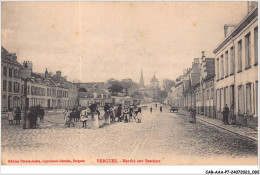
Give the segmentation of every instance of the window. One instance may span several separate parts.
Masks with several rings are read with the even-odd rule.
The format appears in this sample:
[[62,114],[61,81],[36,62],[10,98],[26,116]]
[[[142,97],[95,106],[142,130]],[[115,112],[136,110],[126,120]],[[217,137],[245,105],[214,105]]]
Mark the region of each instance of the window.
[[6,98],[6,95],[3,95],[2,102],[2,107],[5,108],[7,107],[6,100],[7,96]]
[[254,30],[254,56],[255,58],[254,57],[255,65],[258,64],[258,28],[257,26]]
[[234,109],[234,92],[235,94],[234,89],[234,85],[231,85],[230,88],[230,92],[229,90],[230,93],[230,97],[229,95],[230,99],[230,107],[232,107],[232,104]]
[[11,92],[12,92],[12,82],[10,80],[8,83],[8,91]]
[[253,97],[252,102],[252,113],[255,114],[255,86],[252,82],[252,91],[251,89],[252,95],[252,99]]
[[[228,87],[225,87],[224,90],[224,105],[227,104],[229,104],[229,100],[228,91]],[[223,107],[224,109],[224,106]],[[230,107],[230,106],[229,105],[229,107]]]
[[9,77],[12,78],[12,72],[13,72],[12,68],[9,68]]
[[256,108],[256,113],[258,116],[258,82],[257,80],[255,84],[256,86],[255,90],[256,94],[255,96],[256,100],[256,106],[255,104]]
[[226,78],[229,74],[227,73],[229,73],[228,68],[229,70],[228,63],[229,59],[228,58],[228,51],[226,51],[225,54],[225,74]]
[[244,110],[243,95],[243,86],[241,85],[239,86],[238,87],[238,113],[240,114],[244,114]]
[[19,88],[20,84],[18,82],[14,82],[14,91],[15,93],[19,93]]
[[207,94],[206,95],[208,101],[209,99],[209,90],[207,90]]
[[221,55],[221,61],[220,59],[221,63],[221,79],[224,78],[224,64],[223,55]]
[[217,89],[216,92],[216,110],[220,109],[219,108],[219,89]]
[[217,72],[217,76],[216,74],[217,77],[217,80],[219,80],[219,57],[217,60],[217,70],[216,68]]
[[27,94],[30,95],[30,86],[28,86],[27,90]]
[[251,41],[250,36],[251,36],[249,32],[245,37],[245,68],[247,69],[251,67]]
[[211,97],[213,100],[214,96],[214,89],[212,87],[211,92]]
[[36,95],[40,95],[40,88],[38,87],[36,87]]
[[246,112],[252,112],[252,106],[251,91],[251,83],[248,83],[246,86]]
[[235,64],[235,60],[234,49],[235,48],[231,47],[230,52],[230,58],[231,56],[230,60],[231,58],[230,62],[231,60],[230,65],[230,74],[232,75],[234,73],[234,69],[235,65],[233,64]]
[[24,94],[24,85],[21,85],[21,93]]
[[224,96],[224,88],[221,88],[220,91],[220,99],[221,97],[220,102],[220,108],[221,106],[220,110],[221,112],[224,107],[224,99],[225,101]]
[[3,67],[3,73],[4,77],[7,77],[7,67]]
[[31,94],[34,95],[34,86],[31,86]]
[[242,70],[242,41],[241,39],[238,43],[238,72],[241,72]]
[[7,81],[5,80],[3,80],[3,91],[5,91],[6,93],[7,89]]
[[14,70],[14,78],[18,78],[18,70]]

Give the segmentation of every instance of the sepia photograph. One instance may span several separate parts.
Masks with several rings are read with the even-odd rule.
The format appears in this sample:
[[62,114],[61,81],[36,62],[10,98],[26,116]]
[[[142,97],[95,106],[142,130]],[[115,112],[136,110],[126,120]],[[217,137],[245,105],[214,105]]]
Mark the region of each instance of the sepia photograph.
[[[1,4],[1,165],[115,165],[119,166],[134,165],[258,165],[258,1],[135,1],[109,1],[103,2],[89,1],[4,1]],[[244,174],[259,174],[258,170],[253,171],[245,170]]]

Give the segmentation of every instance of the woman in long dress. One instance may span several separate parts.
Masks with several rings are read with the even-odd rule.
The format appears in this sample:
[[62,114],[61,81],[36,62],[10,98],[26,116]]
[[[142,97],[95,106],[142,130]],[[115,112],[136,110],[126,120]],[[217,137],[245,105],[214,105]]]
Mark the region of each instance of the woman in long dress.
[[8,113],[7,112],[9,123],[9,125],[13,125],[14,115],[15,115],[13,110],[12,107]]
[[121,116],[122,114],[122,106],[121,103],[117,109],[117,112],[116,117],[118,118],[118,122],[121,122],[122,120]]
[[137,123],[141,123],[142,118],[142,114],[141,109],[139,106],[137,113]]
[[71,123],[73,115],[72,117],[72,110],[68,110],[65,114],[65,125],[68,127],[70,127],[70,123]]

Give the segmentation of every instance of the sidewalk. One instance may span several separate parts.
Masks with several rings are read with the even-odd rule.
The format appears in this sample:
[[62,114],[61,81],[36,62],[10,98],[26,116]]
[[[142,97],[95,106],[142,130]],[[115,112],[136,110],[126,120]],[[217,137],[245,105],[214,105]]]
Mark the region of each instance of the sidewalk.
[[[254,130],[254,129],[248,127],[244,127],[236,125],[226,125],[220,120],[211,118],[203,115],[197,114],[196,115],[197,120],[200,120],[204,122],[215,126],[223,129],[241,136],[246,137],[252,140],[257,141],[258,141],[258,130]],[[179,113],[184,115],[189,116],[189,112],[185,111],[182,109],[178,111],[180,112]]]

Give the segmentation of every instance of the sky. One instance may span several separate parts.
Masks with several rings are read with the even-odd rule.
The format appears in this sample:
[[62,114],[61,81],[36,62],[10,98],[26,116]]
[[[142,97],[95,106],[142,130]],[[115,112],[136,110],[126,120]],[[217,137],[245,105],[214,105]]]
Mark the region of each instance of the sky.
[[1,26],[2,46],[12,53],[16,53],[20,63],[26,60],[33,62],[33,72],[43,73],[47,69],[54,73],[58,70],[71,81],[78,80],[82,82],[105,81],[111,78],[119,79],[130,78],[139,83],[141,70],[143,70],[145,85],[148,85],[154,73],[161,82],[165,78],[174,80],[183,73],[183,69],[191,67],[193,59],[201,57],[201,51],[205,51],[206,57],[214,57],[213,51],[224,38],[224,24],[238,24],[247,13],[247,2],[225,2],[220,2],[2,2]]

